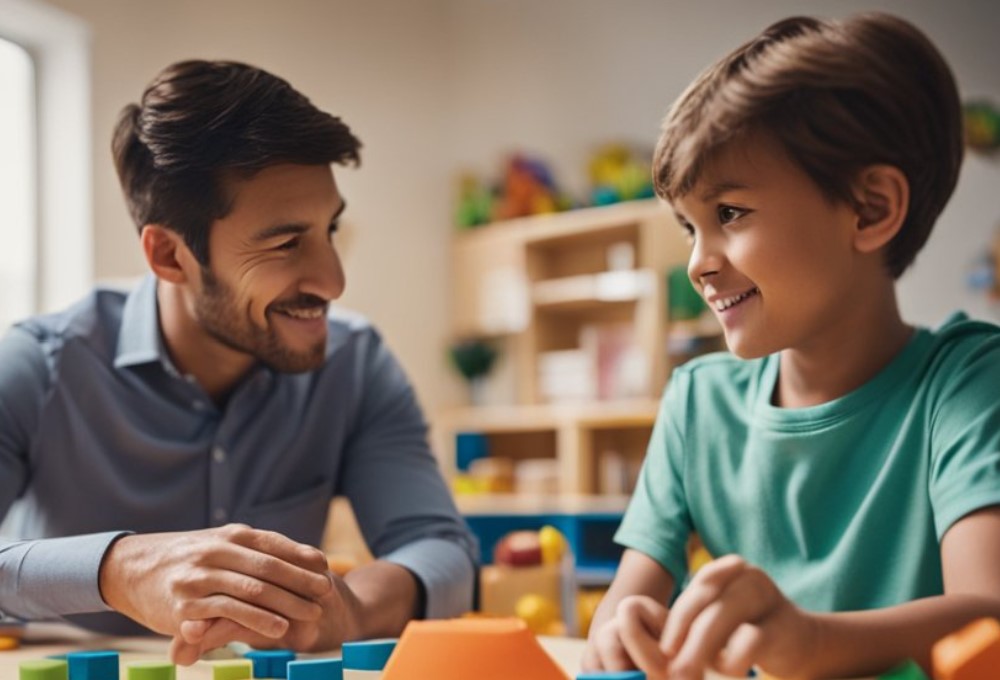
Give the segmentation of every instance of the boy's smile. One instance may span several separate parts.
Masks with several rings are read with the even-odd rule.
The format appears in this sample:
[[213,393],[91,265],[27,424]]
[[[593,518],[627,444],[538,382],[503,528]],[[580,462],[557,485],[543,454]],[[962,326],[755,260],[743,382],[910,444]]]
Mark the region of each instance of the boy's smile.
[[694,188],[674,203],[679,218],[693,239],[688,275],[723,325],[730,350],[744,358],[759,357],[789,348],[805,348],[827,337],[833,320],[842,318],[844,307],[851,303],[853,261],[851,235],[857,219],[848,205],[831,201],[788,156],[777,142],[762,134],[752,134],[723,148],[707,162]]

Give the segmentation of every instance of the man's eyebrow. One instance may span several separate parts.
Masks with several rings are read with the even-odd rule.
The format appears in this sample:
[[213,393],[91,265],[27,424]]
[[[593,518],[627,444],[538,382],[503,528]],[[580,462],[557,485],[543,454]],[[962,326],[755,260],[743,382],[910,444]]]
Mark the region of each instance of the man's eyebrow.
[[746,185],[738,182],[725,180],[711,185],[703,192],[699,198],[701,202],[705,203],[713,201],[721,195],[729,191],[736,190],[740,190],[750,188]]
[[[288,235],[298,235],[304,233],[310,228],[308,224],[294,222],[273,225],[265,228],[254,235],[252,239],[255,242],[261,242]],[[342,202],[330,221],[331,226],[335,225],[346,208],[346,202]]]

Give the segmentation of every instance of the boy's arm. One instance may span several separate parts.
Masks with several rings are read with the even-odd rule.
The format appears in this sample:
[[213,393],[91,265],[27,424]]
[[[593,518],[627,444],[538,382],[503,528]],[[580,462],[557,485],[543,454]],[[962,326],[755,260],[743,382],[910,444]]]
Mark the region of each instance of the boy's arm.
[[[667,614],[666,604],[674,588],[674,577],[658,562],[638,550],[626,549],[613,581],[594,615],[583,660],[584,670],[626,670],[638,667],[649,672],[656,668],[665,669],[664,659],[657,646]],[[658,677],[653,673],[650,678]]]
[[738,674],[754,663],[772,675],[788,679],[812,677],[853,677],[877,675],[911,657],[929,671],[931,649],[936,641],[981,616],[1000,618],[1000,575],[995,568],[1000,555],[1000,505],[971,513],[954,524],[942,540],[945,594],[887,608],[853,612],[814,614],[792,605],[766,574],[735,556],[721,557],[702,569],[673,605],[660,644],[667,657],[672,678],[699,678],[706,668],[715,665],[725,673]]

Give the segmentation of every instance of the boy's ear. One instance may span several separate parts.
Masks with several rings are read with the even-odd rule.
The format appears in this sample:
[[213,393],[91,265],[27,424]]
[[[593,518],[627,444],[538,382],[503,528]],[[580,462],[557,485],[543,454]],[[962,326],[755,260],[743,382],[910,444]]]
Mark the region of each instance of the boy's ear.
[[188,283],[190,263],[194,261],[193,255],[184,242],[182,236],[173,230],[158,224],[148,224],[142,227],[140,238],[141,244],[146,261],[153,272],[157,277],[165,281],[176,284]]
[[870,165],[860,171],[853,186],[854,200],[854,208],[857,219],[857,226],[854,237],[855,246],[860,252],[869,253],[877,251],[892,240],[901,228],[907,215],[909,202],[909,183],[904,173],[896,166],[886,164]]

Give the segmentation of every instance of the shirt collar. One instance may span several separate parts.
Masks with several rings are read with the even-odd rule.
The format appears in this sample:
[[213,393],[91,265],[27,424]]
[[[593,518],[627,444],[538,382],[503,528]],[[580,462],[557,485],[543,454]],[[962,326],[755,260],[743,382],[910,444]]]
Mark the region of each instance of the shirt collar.
[[160,361],[168,371],[176,372],[168,355],[160,333],[156,288],[156,277],[150,274],[145,276],[136,288],[127,296],[122,316],[114,364],[117,369]]

